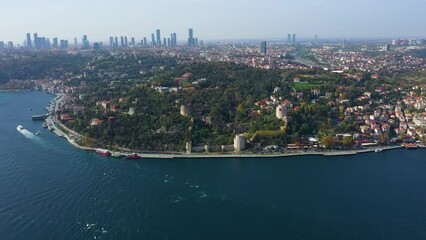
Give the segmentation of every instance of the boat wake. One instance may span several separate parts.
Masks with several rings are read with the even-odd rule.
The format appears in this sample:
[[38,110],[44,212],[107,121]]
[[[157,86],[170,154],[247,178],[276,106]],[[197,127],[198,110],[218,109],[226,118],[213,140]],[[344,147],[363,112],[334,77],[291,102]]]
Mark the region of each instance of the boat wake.
[[22,135],[31,140],[35,142],[46,146],[49,143],[28,130],[23,127],[24,126],[19,125],[17,128],[17,129]]

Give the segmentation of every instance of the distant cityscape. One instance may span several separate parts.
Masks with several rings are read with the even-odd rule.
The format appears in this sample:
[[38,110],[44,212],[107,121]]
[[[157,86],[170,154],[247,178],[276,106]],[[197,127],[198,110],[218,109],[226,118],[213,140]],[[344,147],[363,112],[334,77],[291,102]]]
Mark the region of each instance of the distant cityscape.
[[[33,49],[37,50],[60,49],[93,49],[98,50],[105,47],[112,48],[142,47],[147,48],[153,47],[158,48],[174,48],[180,46],[186,46],[191,47],[204,46],[204,41],[194,36],[194,32],[193,28],[188,28],[188,37],[183,40],[178,41],[177,34],[173,32],[162,38],[161,30],[157,29],[151,34],[151,38],[145,37],[138,39],[134,37],[124,36],[110,36],[108,41],[100,41],[90,42],[88,35],[83,35],[81,39],[75,36],[71,43],[69,39],[61,39],[57,37],[52,38],[41,36],[37,33],[27,33],[25,38],[22,43],[17,44],[12,41],[4,41],[0,40],[0,50],[15,49]],[[297,34],[288,32],[287,39],[283,38],[280,42],[278,39],[270,42],[281,43],[289,45],[303,44],[314,45],[322,44],[323,45],[336,45],[349,46],[355,43],[351,38],[331,39],[319,39],[317,34],[311,39],[306,39],[302,42],[297,41]],[[420,39],[412,38],[408,39],[405,38],[401,39],[376,40],[385,44],[382,48],[389,50],[391,46],[417,46],[426,45],[426,39]],[[267,41],[261,41],[260,46],[261,51],[265,56],[268,43]],[[234,40],[241,43],[241,40]],[[246,42],[254,42],[252,40]]]
[[[155,33],[151,33],[151,38],[149,41],[146,36],[137,41],[135,37],[121,36],[110,36],[108,45],[101,41],[91,43],[89,40],[88,35],[84,35],[80,41],[77,37],[74,38],[71,46],[69,39],[60,39],[57,37],[50,39],[49,37],[39,36],[38,33],[30,34],[32,33],[27,33],[25,39],[22,44],[16,44],[12,41],[0,41],[0,50],[9,49],[34,49],[38,50],[59,49],[81,48],[82,49],[100,49],[104,47],[122,48],[129,47],[156,47],[173,48],[178,46],[177,34],[174,32],[167,37],[161,38],[161,29],[156,29]],[[188,37],[184,45],[191,47],[195,47],[204,44],[203,41],[199,41],[197,37],[194,36],[194,30],[190,27],[188,30]]]

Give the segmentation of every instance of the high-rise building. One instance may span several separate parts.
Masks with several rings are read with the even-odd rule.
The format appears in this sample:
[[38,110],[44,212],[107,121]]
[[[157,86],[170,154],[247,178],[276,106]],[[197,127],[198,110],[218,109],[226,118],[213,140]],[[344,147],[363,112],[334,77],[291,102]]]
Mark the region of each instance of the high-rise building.
[[7,45],[8,49],[13,49],[14,47],[14,45],[12,41],[9,41]]
[[292,37],[292,43],[295,44],[296,44],[296,34],[293,34]]
[[26,45],[27,43],[26,47],[28,48],[32,48],[32,44],[31,35],[32,34],[28,33],[26,35]]
[[176,33],[172,33],[171,36],[171,46],[172,48],[177,46],[177,39],[176,35],[177,37]]
[[128,39],[126,35],[124,38],[124,46],[128,46]]
[[290,44],[292,43],[291,39],[291,35],[289,32],[288,37],[287,41],[289,45]]
[[[78,45],[78,40],[76,36],[74,39],[74,47],[77,47]],[[84,41],[83,39],[83,43],[84,45]]]
[[143,39],[143,46],[145,46],[146,48],[147,44],[147,39],[145,36]]
[[385,44],[383,48],[383,50],[387,52],[391,50],[390,44]]
[[171,38],[167,38],[167,47],[170,48],[171,48]]
[[51,43],[49,38],[47,38],[46,41],[46,46],[44,46],[48,49],[52,48],[51,47]]
[[5,43],[2,41],[0,41],[0,50],[3,50],[5,47]]
[[56,37],[54,38],[53,39],[53,46],[54,48],[58,48],[59,46],[58,38]]
[[267,43],[266,41],[262,41],[260,45],[260,53],[263,55],[267,55]]
[[157,29],[156,32],[156,43],[159,47],[161,44],[161,38],[160,29]]
[[45,37],[39,37],[39,48],[42,49],[46,49],[47,47],[47,41]]
[[189,28],[189,35],[188,42],[188,46],[195,46],[195,40],[193,34],[193,29],[191,28]]
[[65,49],[66,47],[65,40],[60,40],[60,47],[61,49]]
[[82,44],[83,48],[85,49],[89,49],[90,47],[90,43],[89,43],[87,35],[83,35]]
[[111,35],[109,39],[110,45],[110,47],[114,47],[114,39]]
[[151,36],[152,39],[150,40],[152,40],[151,45],[154,46],[156,45],[156,42],[154,33],[152,33]]
[[122,35],[120,38],[120,46],[123,47],[124,47],[124,38]]
[[164,37],[163,40],[163,46],[167,46],[167,38]]
[[115,42],[114,46],[117,47],[118,47],[118,37],[115,37]]
[[36,33],[33,34],[34,38],[34,48],[39,49],[39,43],[38,34]]
[[101,48],[101,44],[97,42],[93,43],[93,49],[96,50],[100,50]]
[[132,36],[131,41],[132,46],[136,46],[135,38],[133,37]]

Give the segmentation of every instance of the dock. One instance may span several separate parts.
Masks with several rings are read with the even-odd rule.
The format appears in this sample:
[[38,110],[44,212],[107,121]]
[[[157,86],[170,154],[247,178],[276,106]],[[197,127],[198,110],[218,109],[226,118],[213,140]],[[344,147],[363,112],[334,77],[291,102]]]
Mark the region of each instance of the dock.
[[42,114],[40,115],[33,115],[32,118],[33,121],[41,120],[45,120],[47,119],[49,115],[47,114]]

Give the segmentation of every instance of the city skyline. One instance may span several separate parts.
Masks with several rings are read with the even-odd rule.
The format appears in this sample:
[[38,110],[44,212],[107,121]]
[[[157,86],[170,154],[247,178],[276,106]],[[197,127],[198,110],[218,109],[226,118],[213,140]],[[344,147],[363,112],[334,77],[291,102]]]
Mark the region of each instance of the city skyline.
[[197,36],[202,40],[253,39],[286,39],[287,33],[296,33],[299,38],[313,38],[316,34],[321,38],[338,38],[342,37],[367,38],[426,37],[423,28],[425,21],[422,15],[422,9],[426,8],[426,2],[419,0],[407,0],[405,5],[395,4],[396,0],[387,1],[379,0],[374,2],[363,0],[352,3],[342,4],[336,0],[306,1],[302,3],[291,0],[284,2],[273,0],[260,1],[256,0],[247,1],[239,0],[228,2],[221,0],[213,2],[204,0],[187,0],[175,1],[161,0],[154,2],[137,2],[130,0],[123,0],[117,8],[116,1],[106,0],[95,0],[90,2],[79,0],[67,2],[43,0],[35,2],[27,0],[19,0],[12,2],[0,0],[3,11],[0,20],[4,24],[0,25],[0,39],[20,43],[24,40],[26,32],[37,32],[52,38],[57,36],[72,41],[74,37],[86,34],[94,41],[102,41],[107,42],[110,35],[131,36],[140,39],[147,37],[158,29],[167,36],[176,32],[178,36],[187,36],[188,28],[193,28],[197,30]]

